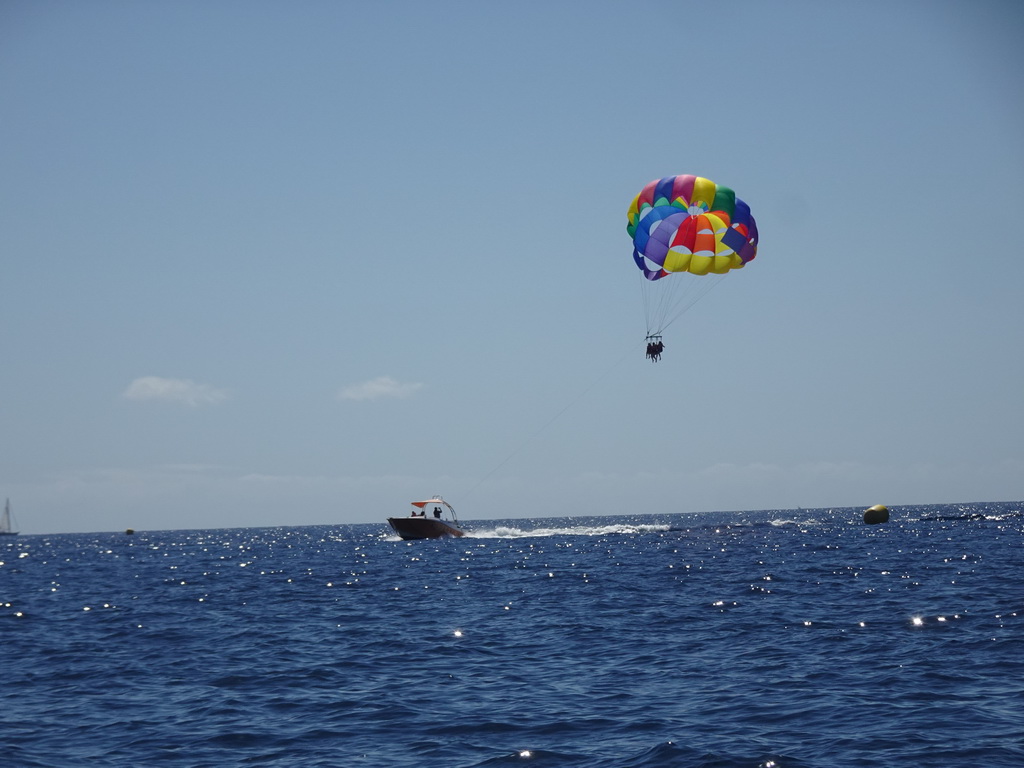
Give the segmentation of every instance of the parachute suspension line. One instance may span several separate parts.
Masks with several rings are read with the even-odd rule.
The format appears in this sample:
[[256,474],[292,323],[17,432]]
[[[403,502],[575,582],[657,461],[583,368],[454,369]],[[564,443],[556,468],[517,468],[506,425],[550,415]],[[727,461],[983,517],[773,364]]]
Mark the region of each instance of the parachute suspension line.
[[641,294],[645,313],[647,336],[659,335],[710,292],[726,274],[718,274],[703,276],[696,276],[685,274],[667,276],[657,281],[650,281],[641,276]]
[[641,275],[639,285],[641,297],[645,315],[645,326],[648,337],[653,334],[655,330],[653,327],[653,316],[651,307],[652,297],[652,292],[647,284],[649,281]]
[[652,282],[641,275],[641,295],[645,312],[646,329],[648,335],[656,335],[664,331],[665,319],[672,310],[674,305],[686,291],[671,276]]
[[602,373],[590,384],[576,394],[568,403],[555,413],[534,432],[526,438],[503,459],[487,473],[463,495],[464,499],[475,491],[486,481],[513,458],[524,450],[527,446],[533,442],[557,420],[581,400],[618,367],[634,352],[634,347],[631,343],[628,350],[614,363]]
[[686,299],[676,303],[669,311],[675,313],[668,316],[662,324],[662,331],[671,325],[721,283],[726,274],[718,274],[690,282],[701,284],[693,290],[688,290],[681,299]]

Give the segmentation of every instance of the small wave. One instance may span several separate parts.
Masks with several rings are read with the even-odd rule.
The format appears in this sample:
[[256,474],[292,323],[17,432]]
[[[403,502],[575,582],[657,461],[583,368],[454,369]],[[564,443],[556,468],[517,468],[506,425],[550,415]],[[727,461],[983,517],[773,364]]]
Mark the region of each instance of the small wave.
[[484,768],[490,766],[520,765],[525,762],[531,762],[536,761],[543,765],[584,765],[585,761],[589,759],[587,755],[532,749],[522,749],[515,752],[505,754],[498,757],[493,757],[474,764],[475,768]]
[[919,518],[922,521],[933,522],[983,520],[990,521],[1003,521],[1010,518],[1013,514],[995,514],[973,513],[964,513],[966,514],[935,516],[927,516]]
[[626,764],[640,768],[661,768],[665,766],[687,765],[696,768],[728,768],[743,766],[755,766],[759,768],[770,768],[783,765],[798,768],[805,764],[794,759],[772,757],[768,758],[728,755],[667,741],[628,757],[593,754],[570,753],[541,750],[523,750],[490,758],[474,764],[474,768],[488,768],[492,766],[519,765],[535,761],[543,765],[588,766],[603,768],[617,767]]

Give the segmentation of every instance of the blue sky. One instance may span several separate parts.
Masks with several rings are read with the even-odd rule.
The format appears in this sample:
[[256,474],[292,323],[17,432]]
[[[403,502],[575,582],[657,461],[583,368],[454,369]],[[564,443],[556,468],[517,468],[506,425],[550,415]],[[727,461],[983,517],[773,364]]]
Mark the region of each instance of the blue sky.
[[[1024,498],[1024,276],[1017,229],[1024,219],[1024,5],[1012,2],[523,2],[7,2],[0,9],[0,492],[10,498],[24,533],[377,522],[429,494],[443,493],[465,519],[1012,500]],[[669,328],[662,362],[646,362],[640,280],[625,230],[627,205],[650,179],[682,173],[698,174],[734,188],[751,206],[762,235],[757,260],[723,281]]]

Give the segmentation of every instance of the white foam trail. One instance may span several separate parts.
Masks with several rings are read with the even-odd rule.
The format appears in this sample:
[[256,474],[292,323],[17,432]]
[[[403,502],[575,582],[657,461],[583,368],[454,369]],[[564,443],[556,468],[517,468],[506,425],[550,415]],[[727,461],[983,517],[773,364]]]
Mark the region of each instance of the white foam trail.
[[626,535],[670,531],[670,526],[666,524],[656,525],[643,525],[615,524],[602,526],[581,526],[550,528],[522,529],[513,527],[499,526],[490,529],[484,528],[477,528],[464,531],[467,538],[522,538],[560,536],[564,535],[577,536]]
[[815,526],[820,525],[820,521],[813,518],[807,520],[801,521],[793,519],[774,519],[769,521],[770,525],[777,527],[787,525],[810,526]]

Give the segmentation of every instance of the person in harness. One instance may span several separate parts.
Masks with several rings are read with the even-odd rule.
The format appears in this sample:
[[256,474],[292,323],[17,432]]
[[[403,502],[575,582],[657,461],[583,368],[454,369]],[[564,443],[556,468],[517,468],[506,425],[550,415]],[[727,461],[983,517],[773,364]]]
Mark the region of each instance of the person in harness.
[[655,336],[651,337],[648,337],[647,350],[646,355],[652,362],[656,362],[660,360],[664,347],[663,343],[660,336]]

